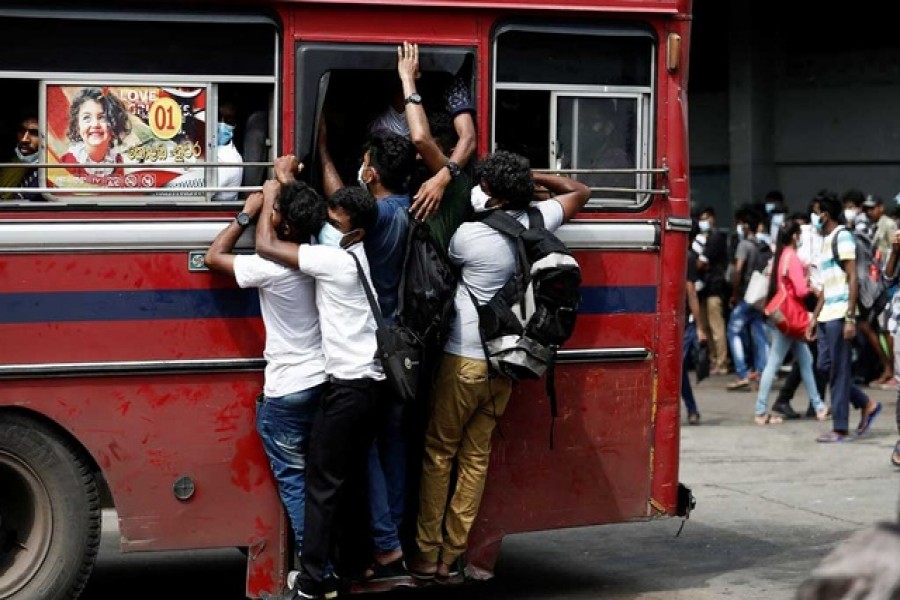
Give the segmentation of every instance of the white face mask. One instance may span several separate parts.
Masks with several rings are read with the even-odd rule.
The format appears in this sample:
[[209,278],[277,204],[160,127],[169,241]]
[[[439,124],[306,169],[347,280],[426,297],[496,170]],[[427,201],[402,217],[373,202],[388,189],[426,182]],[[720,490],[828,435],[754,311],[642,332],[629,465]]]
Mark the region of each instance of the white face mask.
[[367,167],[366,163],[364,163],[360,166],[357,177],[358,183],[361,188],[368,191],[368,185],[364,179],[364,175]]
[[811,213],[810,218],[811,225],[813,229],[817,232],[821,232],[823,224],[822,225],[821,217],[816,213]]
[[17,146],[15,149],[15,153],[17,157],[21,162],[26,163],[33,163],[38,161],[39,156],[39,152],[36,151],[31,154],[26,155],[21,153],[20,149]]
[[326,222],[319,231],[317,238],[320,245],[338,248],[342,247],[342,243],[344,238],[344,234],[330,223]]
[[706,220],[700,220],[698,223],[699,230],[702,232],[706,232],[710,231],[711,227],[710,221]]
[[848,225],[851,225],[856,218],[859,212],[858,209],[852,208],[844,209],[844,217]]
[[475,212],[483,212],[489,209],[485,206],[491,197],[484,192],[480,185],[477,185],[472,188],[470,201]]
[[738,225],[736,228],[736,232],[738,239],[744,239],[744,229],[742,225]]
[[783,224],[785,215],[782,213],[777,213],[772,215],[771,220],[772,227],[777,229]]

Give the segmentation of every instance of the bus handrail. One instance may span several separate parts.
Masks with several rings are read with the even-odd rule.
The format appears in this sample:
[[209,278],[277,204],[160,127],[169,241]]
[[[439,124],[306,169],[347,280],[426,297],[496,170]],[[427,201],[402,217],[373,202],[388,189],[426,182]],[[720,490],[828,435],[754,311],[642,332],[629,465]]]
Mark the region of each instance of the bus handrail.
[[163,167],[167,168],[204,167],[274,167],[274,162],[191,162],[184,161],[180,162],[145,162],[123,163],[92,163],[88,164],[76,163],[24,163],[20,162],[10,163],[0,163],[0,168],[62,168],[62,169],[83,167],[98,168],[134,168]]

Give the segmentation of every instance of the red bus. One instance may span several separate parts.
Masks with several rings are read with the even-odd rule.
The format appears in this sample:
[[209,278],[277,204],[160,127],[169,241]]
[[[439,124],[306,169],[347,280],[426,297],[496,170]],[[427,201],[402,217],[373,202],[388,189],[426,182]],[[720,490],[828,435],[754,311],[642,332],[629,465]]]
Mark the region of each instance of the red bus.
[[[256,296],[209,272],[202,262],[206,247],[241,205],[234,197],[259,187],[276,155],[291,152],[303,158],[316,182],[315,132],[326,101],[344,108],[347,132],[360,127],[376,105],[379,85],[396,75],[396,45],[404,40],[419,43],[423,77],[458,76],[468,83],[475,100],[478,155],[504,148],[527,156],[535,168],[564,173],[591,184],[594,195],[580,217],[559,230],[585,272],[584,295],[576,332],[561,352],[556,377],[560,407],[553,448],[548,448],[549,409],[540,381],[516,389],[493,450],[489,479],[466,559],[469,578],[490,578],[504,534],[685,515],[691,493],[678,483],[680,363],[687,233],[690,229],[686,108],[691,0],[402,0],[389,4],[367,0],[129,3],[56,6],[13,0],[0,8],[2,40],[29,40],[29,49],[0,55],[2,147],[0,202],[0,600],[77,596],[90,575],[99,542],[101,508],[105,498],[117,512],[123,552],[239,547],[247,552],[246,595],[254,598],[282,590],[290,563],[286,520],[254,425],[255,398],[261,387],[264,333]],[[84,152],[71,108],[94,93],[125,112],[113,145],[87,169],[65,166]],[[213,123],[226,98],[240,107],[235,139],[243,153],[239,185],[223,174],[238,165],[217,156]],[[23,132],[41,137],[36,161],[24,166],[12,151]],[[239,251],[252,252],[252,230],[239,242]]]

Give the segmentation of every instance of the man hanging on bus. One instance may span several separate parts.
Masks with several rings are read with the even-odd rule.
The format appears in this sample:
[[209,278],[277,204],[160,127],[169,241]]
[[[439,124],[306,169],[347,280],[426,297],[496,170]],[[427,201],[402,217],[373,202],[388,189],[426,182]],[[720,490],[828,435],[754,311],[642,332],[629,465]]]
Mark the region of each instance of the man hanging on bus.
[[233,277],[241,288],[257,288],[266,337],[264,355],[266,362],[263,392],[257,400],[256,426],[265,450],[294,533],[296,553],[302,552],[305,509],[307,456],[313,420],[326,385],[325,364],[315,300],[315,282],[311,276],[259,256],[233,253],[234,246],[246,228],[259,217],[266,223],[270,222],[279,239],[297,244],[306,243],[318,233],[325,219],[325,207],[316,192],[303,183],[295,182],[282,187],[269,212],[262,212],[263,196],[261,192],[251,194],[234,220],[216,237],[206,255],[205,263],[212,270]]

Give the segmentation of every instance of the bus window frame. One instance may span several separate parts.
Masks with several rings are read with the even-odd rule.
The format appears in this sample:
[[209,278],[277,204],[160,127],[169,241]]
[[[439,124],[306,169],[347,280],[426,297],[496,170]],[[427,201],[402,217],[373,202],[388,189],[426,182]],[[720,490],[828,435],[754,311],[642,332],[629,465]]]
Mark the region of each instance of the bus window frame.
[[[397,77],[397,43],[386,44],[381,42],[342,42],[338,41],[314,42],[299,40],[295,46],[296,73],[295,84],[295,113],[297,125],[294,136],[294,143],[298,158],[309,156],[313,163],[317,158],[318,125],[329,83],[328,78],[332,71],[357,69],[361,70],[384,71]],[[472,45],[420,45],[420,71],[442,71],[448,73],[458,73],[470,55],[473,59],[473,68],[467,83],[473,102],[477,102],[477,90],[474,84],[477,76],[477,47]]]
[[[552,154],[552,145],[556,137],[556,98],[560,95],[572,97],[593,97],[598,96],[630,100],[639,94],[637,109],[636,162],[638,191],[634,200],[622,198],[591,198],[584,208],[584,212],[620,212],[635,213],[642,212],[649,207],[658,191],[649,189],[654,177],[653,171],[657,166],[655,160],[656,123],[652,117],[657,102],[658,52],[658,38],[653,31],[645,27],[616,24],[576,25],[566,22],[551,24],[537,24],[525,21],[504,21],[496,24],[491,34],[490,89],[491,106],[490,115],[490,149],[497,150],[496,119],[498,91],[509,90],[550,92],[549,118],[550,122],[548,157]],[[616,85],[506,82],[498,81],[498,64],[500,36],[511,31],[539,34],[563,34],[605,37],[643,37],[649,41],[649,85]]]
[[[139,10],[105,10],[101,8],[80,10],[54,10],[38,7],[0,8],[0,17],[35,18],[50,18],[66,21],[91,20],[135,21],[161,23],[174,20],[206,24],[227,24],[244,23],[270,26],[273,34],[272,75],[238,75],[134,73],[0,70],[0,83],[6,79],[37,80],[39,89],[38,114],[42,145],[41,153],[46,163],[46,101],[45,84],[86,85],[102,81],[107,85],[186,85],[207,88],[207,123],[216,123],[218,106],[218,87],[222,84],[250,84],[271,85],[271,110],[269,115],[270,147],[277,153],[283,134],[281,121],[283,28],[276,14],[266,11],[236,13],[173,11],[162,13]],[[0,213],[12,210],[94,210],[141,209],[154,210],[174,208],[195,211],[230,209],[242,206],[245,199],[212,201],[213,191],[189,198],[157,196],[134,194],[129,197],[117,197],[107,192],[86,188],[83,196],[61,199],[45,194],[49,201],[7,200],[0,202]],[[215,146],[214,129],[206,125],[206,162],[215,162]],[[208,171],[218,172],[217,166],[206,166],[205,181],[213,183]],[[46,181],[46,170],[41,168],[40,179]]]

